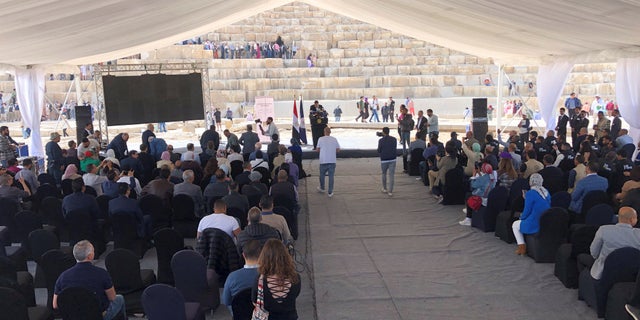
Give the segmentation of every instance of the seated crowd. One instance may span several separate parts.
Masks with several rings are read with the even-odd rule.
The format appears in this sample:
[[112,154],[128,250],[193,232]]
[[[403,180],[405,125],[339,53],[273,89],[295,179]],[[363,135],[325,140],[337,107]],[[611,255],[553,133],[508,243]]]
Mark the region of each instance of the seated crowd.
[[[571,242],[573,234],[583,234],[585,230],[579,231],[581,226],[596,226],[587,240],[579,239],[587,251],[577,251],[578,244],[571,243],[575,251],[568,253],[574,261],[571,267],[579,272],[586,269],[587,278],[596,281],[600,278],[607,256],[617,249],[628,247],[640,250],[640,230],[637,224],[637,213],[640,209],[640,144],[636,147],[627,129],[615,128],[617,135],[613,136],[609,120],[602,114],[598,114],[598,124],[593,127],[594,135],[589,134],[588,127],[572,128],[577,131],[572,145],[566,139],[566,129],[549,130],[544,137],[530,128],[509,131],[505,142],[499,132],[497,140],[489,133],[480,142],[471,131],[459,142],[456,131],[451,133],[451,140],[441,143],[437,134],[428,134],[426,143],[415,143],[417,150],[411,148],[408,167],[418,169],[417,174],[440,204],[467,204],[460,225],[477,227],[485,231],[495,231],[498,236],[506,219],[510,235],[505,235],[517,243],[516,255],[530,255],[539,262],[551,262],[561,260],[562,253],[556,251],[561,244]],[[546,238],[553,227],[559,239],[546,258],[536,253],[548,243],[538,239]],[[635,319],[640,316],[640,281],[634,303],[627,305],[627,309],[636,312]],[[548,214],[566,214],[566,221],[558,218],[547,219]],[[567,226],[550,224],[546,221],[565,221]],[[418,132],[416,139],[426,137]],[[604,312],[598,304],[598,315]],[[561,271],[555,272],[562,281]],[[527,248],[530,242],[535,248]],[[570,287],[577,287],[577,281]],[[583,298],[590,304],[589,298]]]
[[[278,134],[273,134],[266,153],[250,124],[240,139],[226,129],[227,146],[220,148],[220,136],[212,125],[203,135],[199,142],[203,152],[198,154],[191,142],[183,154],[174,153],[172,146],[154,134],[151,124],[143,134],[140,151],[127,149],[128,133],[119,133],[107,146],[107,150],[101,155],[101,141],[96,140],[89,126],[80,146],[69,143],[70,149],[62,151],[58,144],[60,136],[54,133],[46,147],[48,161],[47,172],[36,176],[31,159],[24,160],[21,168],[13,157],[0,170],[0,198],[13,204],[16,209],[2,215],[14,215],[20,211],[29,210],[51,225],[54,217],[48,215],[52,208],[44,207],[50,197],[59,200],[62,223],[56,227],[71,229],[82,215],[88,221],[86,237],[75,240],[70,229],[68,242],[72,245],[76,266],[63,272],[56,283],[52,307],[57,308],[58,295],[69,287],[80,286],[96,294],[105,319],[119,318],[129,306],[107,272],[91,265],[91,261],[105,251],[106,243],[113,238],[116,250],[120,245],[118,216],[126,215],[135,225],[134,237],[143,245],[140,257],[148,247],[154,246],[155,234],[167,227],[177,230],[183,238],[196,238],[198,251],[202,255],[224,289],[222,302],[231,309],[233,297],[243,290],[253,289],[252,301],[256,302],[256,292],[261,291],[264,307],[276,318],[297,319],[295,300],[300,291],[300,280],[291,255],[297,234],[298,195],[297,182],[307,174],[302,170],[301,150],[295,143],[289,148],[279,143]],[[185,215],[181,207],[185,198],[194,205]],[[227,265],[220,266],[223,259]]]

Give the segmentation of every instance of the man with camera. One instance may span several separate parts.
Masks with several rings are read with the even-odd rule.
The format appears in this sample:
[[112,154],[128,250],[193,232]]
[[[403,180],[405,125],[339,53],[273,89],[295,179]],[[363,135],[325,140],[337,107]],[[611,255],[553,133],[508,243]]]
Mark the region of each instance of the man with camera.
[[[391,198],[393,190],[395,170],[396,166],[397,150],[397,139],[389,135],[389,127],[383,127],[381,137],[379,140],[377,150],[380,156],[382,175],[382,192],[388,194]],[[387,182],[387,174],[389,174],[388,183]]]
[[278,134],[279,136],[279,132],[274,122],[272,117],[268,117],[265,123],[267,127],[265,131],[262,125],[262,121],[259,119],[255,120],[256,123],[261,131],[262,135],[269,137],[273,137],[273,134]]

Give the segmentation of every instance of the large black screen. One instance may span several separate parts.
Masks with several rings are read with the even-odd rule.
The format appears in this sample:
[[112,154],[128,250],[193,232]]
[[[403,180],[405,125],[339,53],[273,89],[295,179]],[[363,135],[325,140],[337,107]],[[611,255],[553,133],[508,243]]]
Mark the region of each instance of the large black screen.
[[105,107],[108,125],[120,125],[161,122],[195,120],[204,118],[201,77],[199,72],[186,75],[171,75],[155,74],[136,76],[103,76]]

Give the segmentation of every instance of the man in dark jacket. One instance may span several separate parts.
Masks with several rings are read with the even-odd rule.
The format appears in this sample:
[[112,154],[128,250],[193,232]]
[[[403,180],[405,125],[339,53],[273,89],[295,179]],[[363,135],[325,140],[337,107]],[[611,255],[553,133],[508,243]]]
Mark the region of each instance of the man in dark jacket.
[[549,192],[552,195],[560,191],[567,191],[567,180],[564,176],[563,172],[560,168],[553,166],[554,160],[553,156],[550,154],[548,154],[543,157],[543,163],[545,167],[538,172],[543,178],[543,185]]
[[62,174],[64,170],[64,163],[65,163],[61,148],[58,144],[60,141],[60,135],[56,132],[50,134],[50,141],[46,144],[45,149],[47,157],[47,165],[48,173],[52,175],[56,181],[57,185],[61,183]]
[[248,224],[246,228],[238,234],[238,248],[241,254],[244,245],[251,240],[255,240],[259,241],[262,247],[266,241],[270,239],[277,239],[281,240],[281,237],[278,231],[274,228],[266,224],[262,223],[262,215],[259,208],[254,207],[249,210],[248,215]]
[[156,137],[154,133],[154,128],[153,124],[148,124],[147,126],[147,130],[145,130],[142,134],[142,144],[149,146],[149,137]]
[[129,138],[129,137],[128,133],[124,132],[126,133],[120,133],[111,141],[107,147],[107,150],[112,149],[114,150],[115,156],[118,160],[122,160],[123,159],[127,156],[128,152],[127,142]]
[[218,150],[218,149],[220,142],[220,136],[215,129],[215,125],[211,125],[209,129],[204,132],[203,133],[200,139],[201,149],[204,151],[207,147],[208,141],[213,141],[214,143],[214,150]]
[[136,228],[138,236],[141,238],[151,235],[152,229],[151,215],[144,216],[142,211],[139,206],[137,200],[129,198],[130,192],[131,189],[127,183],[118,183],[119,196],[109,201],[109,208],[108,213],[110,217],[116,214],[126,214],[132,216],[134,221],[136,222]]
[[[380,156],[382,173],[382,192],[392,196],[397,154],[397,139],[389,135],[390,130],[387,126],[382,129],[382,136],[379,140],[377,150]],[[387,183],[387,174],[389,177],[389,183]]]
[[142,166],[141,179],[139,179],[144,186],[150,181],[152,177],[153,171],[156,167],[156,161],[154,157],[148,152],[148,147],[142,143],[140,146],[140,151],[138,154],[138,160]]

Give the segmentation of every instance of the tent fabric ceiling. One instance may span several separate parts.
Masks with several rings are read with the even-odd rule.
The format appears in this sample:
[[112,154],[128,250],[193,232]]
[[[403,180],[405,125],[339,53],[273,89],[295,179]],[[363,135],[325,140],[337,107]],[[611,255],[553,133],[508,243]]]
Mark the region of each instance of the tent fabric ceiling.
[[[553,58],[582,57],[583,62],[603,60],[615,61],[621,55],[640,55],[640,18],[640,0],[538,0],[534,1],[486,0],[303,0],[304,3],[376,25],[389,30],[459,51],[511,63],[536,63]],[[250,0],[236,1],[214,0],[104,0],[100,1],[80,0],[12,0],[1,2],[0,21],[4,22],[0,34],[0,64],[19,65],[52,64],[85,64],[101,62],[152,50],[203,34],[290,2],[285,0]]]

